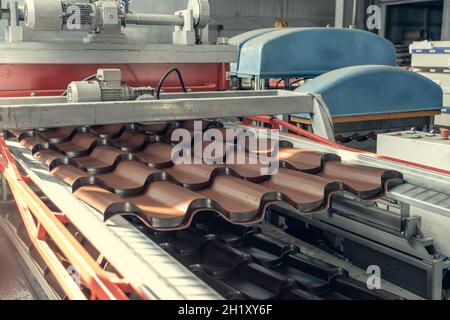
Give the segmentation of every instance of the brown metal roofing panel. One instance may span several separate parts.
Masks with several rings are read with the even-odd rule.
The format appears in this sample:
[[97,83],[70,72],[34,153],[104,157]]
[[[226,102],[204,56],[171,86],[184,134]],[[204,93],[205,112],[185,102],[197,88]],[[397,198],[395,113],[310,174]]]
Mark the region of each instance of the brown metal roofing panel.
[[348,187],[347,190],[352,191],[358,196],[364,199],[373,198],[385,191],[385,185],[386,181],[399,177],[399,173],[392,171],[375,168],[369,168],[369,167],[345,165],[338,161],[332,161],[325,163],[323,171],[318,175],[322,177],[341,181]]
[[141,124],[142,129],[148,133],[152,134],[156,134],[162,132],[164,132],[167,128],[169,124],[170,123],[165,122],[161,122],[157,123]]
[[128,190],[140,189],[144,187],[146,183],[148,178],[152,175],[158,172],[158,171],[147,166],[141,163],[135,161],[125,160],[127,161],[120,162],[112,173],[101,174],[96,176],[100,181],[110,188],[114,189],[116,193],[125,192]]
[[[126,204],[126,200],[123,199],[111,192],[99,186],[92,185],[90,186],[85,186],[80,188],[74,192],[76,196],[88,204],[104,214],[106,214],[108,208],[113,204],[117,206]],[[121,212],[125,212],[125,210]]]
[[39,130],[38,129],[37,134],[44,139],[47,140],[52,143],[59,143],[63,141],[64,140],[69,139],[74,132],[77,128],[75,127],[63,127],[61,128],[51,129]]
[[149,144],[143,151],[134,154],[141,160],[151,166],[159,168],[164,167],[168,167],[172,165],[172,153],[173,147],[169,144],[158,142]]
[[302,211],[307,212],[321,209],[325,206],[328,200],[328,196],[333,192],[336,192],[342,190],[340,182],[334,181],[297,171],[285,169],[281,169],[279,173],[273,176],[266,182],[262,184],[264,186],[282,193],[290,199],[290,204]]
[[[182,122],[182,127],[188,130],[193,130],[197,127],[195,127],[196,123],[198,127],[201,128],[201,130],[205,130],[210,126],[210,122],[205,120],[188,120]],[[199,127],[197,123],[201,123],[201,125]]]
[[200,165],[196,164],[181,164],[164,169],[164,172],[175,178],[178,182],[187,187],[193,190],[201,188],[202,189],[210,185],[211,181],[214,171],[220,168],[224,168],[224,166],[218,165],[208,165],[204,164]]
[[49,166],[50,166],[53,161],[63,158],[63,155],[60,153],[53,150],[42,150],[35,153],[34,156],[36,158],[43,163]]
[[[267,174],[263,172],[264,168],[268,169],[269,167],[273,167],[274,165],[278,165],[278,168],[283,166],[273,159],[269,158],[265,159],[259,158],[256,154],[239,151],[235,151],[234,153],[228,154],[227,161],[227,167],[239,176],[244,178],[255,183],[259,183],[265,181],[269,178]],[[238,163],[246,163],[244,164],[236,164]]]
[[94,174],[107,171],[108,172],[113,167],[116,160],[120,158],[120,156],[126,154],[119,149],[108,146],[99,146],[94,148],[91,154],[89,155],[77,158],[71,159],[71,162],[81,169]]
[[139,133],[133,130],[129,130],[124,131],[118,138],[112,140],[113,145],[114,145],[123,150],[129,152],[134,152],[139,149],[143,147],[146,142],[148,135],[147,135],[143,133]]
[[313,173],[317,173],[322,170],[324,163],[331,160],[336,160],[340,161],[340,157],[336,155],[332,154],[327,154],[323,153],[291,148],[280,148],[279,155],[279,159],[287,164],[287,166],[293,169]]
[[114,137],[120,134],[120,133],[124,127],[124,125],[122,124],[112,124],[114,125],[109,125],[97,126],[91,127],[92,132],[96,133],[98,135],[103,138],[109,138]]
[[62,153],[67,155],[69,157],[76,157],[83,153],[87,153],[89,149],[90,149],[92,145],[99,137],[92,133],[76,133],[70,141],[56,144],[54,144],[55,148]]
[[[264,196],[269,190],[263,187],[232,176],[219,176],[215,178],[211,187],[207,189],[198,192],[202,195],[217,202],[228,214],[228,218],[233,221],[242,220],[242,219],[239,215],[247,216],[248,215],[252,215],[254,219],[258,214]],[[243,218],[244,221],[249,219]]]
[[[269,148],[260,145],[255,153],[241,150],[234,143],[220,141],[206,142],[200,146],[203,153],[216,145],[227,147],[225,152],[212,153],[207,159],[186,158],[200,162],[192,164],[180,164],[173,162],[174,145],[165,141],[172,129],[181,126],[176,123],[170,124],[162,123],[155,125],[121,125],[74,128],[51,129],[44,131],[32,130],[24,132],[16,132],[21,143],[31,150],[36,158],[48,166],[52,174],[72,187],[75,195],[88,204],[103,213],[106,219],[119,214],[133,214],[152,228],[163,230],[186,228],[197,213],[214,211],[234,223],[254,223],[263,218],[266,208],[272,204],[280,202],[288,203],[304,214],[311,214],[322,211],[329,206],[332,195],[338,192],[349,192],[363,199],[373,199],[382,195],[391,182],[401,182],[401,173],[379,169],[344,165],[337,155],[297,149],[284,142],[280,142],[280,161],[269,158],[262,162],[258,155],[274,156],[275,144],[271,143]],[[279,165],[280,169],[276,174],[270,175],[262,171],[268,164]],[[225,161],[244,159],[245,165],[231,164]],[[181,125],[189,130],[193,128],[192,122],[186,122]],[[212,127],[210,123],[202,122],[202,129]],[[160,136],[147,133],[159,131]],[[43,131],[50,140],[43,139]],[[181,157],[193,155],[180,153]],[[212,160],[219,164],[208,164]]]
[[21,144],[25,146],[27,148],[31,150],[36,146],[47,142],[46,140],[40,137],[36,136],[32,136],[24,138],[21,140]]
[[51,172],[53,175],[67,184],[71,186],[79,179],[83,177],[89,176],[89,174],[85,171],[71,165],[62,165],[55,167]]

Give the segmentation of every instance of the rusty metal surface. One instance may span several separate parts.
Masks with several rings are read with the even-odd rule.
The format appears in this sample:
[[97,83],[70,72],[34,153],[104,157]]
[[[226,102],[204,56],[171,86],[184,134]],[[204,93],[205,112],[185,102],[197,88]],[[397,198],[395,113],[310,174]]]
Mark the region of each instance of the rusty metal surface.
[[[106,220],[116,215],[134,215],[155,230],[170,230],[187,228],[198,213],[214,211],[233,223],[247,224],[261,221],[268,206],[285,201],[303,214],[313,214],[327,209],[334,194],[340,192],[348,192],[364,200],[374,199],[383,195],[391,185],[402,183],[402,175],[394,171],[344,165],[336,155],[292,148],[290,143],[279,142],[279,171],[274,175],[262,175],[261,164],[206,164],[205,160],[216,160],[227,156],[227,152],[213,155],[197,164],[174,164],[172,157],[174,146],[169,137],[173,129],[182,127],[192,132],[193,122],[178,123],[160,123],[147,125],[129,124],[74,128],[40,129],[17,132],[12,132],[24,146],[30,149],[35,157],[48,166],[51,173],[69,185],[77,197],[104,214]],[[238,150],[234,140],[219,142],[247,158],[256,156],[247,150]],[[223,130],[218,123],[202,122],[202,129],[213,128]],[[263,153],[270,153],[274,146],[257,151]],[[201,147],[207,148],[207,143]]]

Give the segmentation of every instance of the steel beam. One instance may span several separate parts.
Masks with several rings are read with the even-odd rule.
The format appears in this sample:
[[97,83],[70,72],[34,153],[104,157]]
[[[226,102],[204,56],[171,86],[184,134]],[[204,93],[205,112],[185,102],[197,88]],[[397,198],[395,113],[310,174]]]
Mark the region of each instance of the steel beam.
[[17,100],[12,104],[0,101],[0,128],[5,130],[50,127],[101,125],[117,123],[124,123],[170,121],[225,118],[264,115],[283,115],[299,113],[314,114],[314,96],[285,91],[264,91],[262,92],[233,92],[196,94],[174,95],[163,96],[161,100],[152,100],[86,103],[40,103],[40,100],[36,100],[37,104],[27,98],[23,104],[18,104]]

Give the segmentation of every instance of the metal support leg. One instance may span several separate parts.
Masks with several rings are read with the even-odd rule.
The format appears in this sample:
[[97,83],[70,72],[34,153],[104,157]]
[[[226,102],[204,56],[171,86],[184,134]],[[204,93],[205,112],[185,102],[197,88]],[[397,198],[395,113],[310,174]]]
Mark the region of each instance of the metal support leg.
[[443,282],[443,272],[445,265],[445,263],[441,260],[443,259],[437,259],[433,262],[435,263],[435,267],[430,275],[431,279],[430,280],[429,288],[431,299],[434,300],[438,301],[443,299],[442,280]]
[[313,129],[314,133],[331,141],[335,143],[334,130],[331,115],[328,109],[323,101],[320,97],[316,97],[314,104],[314,112],[311,116],[311,122]]
[[450,40],[450,22],[448,18],[448,17],[450,13],[450,0],[444,0],[443,15],[442,31],[441,40]]
[[0,174],[1,184],[2,197],[2,201],[6,202],[8,199],[8,188],[6,180],[2,174]]

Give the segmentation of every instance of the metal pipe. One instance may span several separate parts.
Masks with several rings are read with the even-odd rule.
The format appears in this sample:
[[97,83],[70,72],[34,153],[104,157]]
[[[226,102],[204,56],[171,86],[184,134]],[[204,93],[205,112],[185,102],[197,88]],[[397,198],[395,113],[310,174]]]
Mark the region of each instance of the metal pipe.
[[6,202],[8,199],[8,188],[6,179],[3,174],[0,174],[1,185],[2,197],[2,201]]
[[442,31],[441,40],[450,40],[450,22],[448,18],[450,14],[450,0],[444,0],[443,13]]
[[144,25],[150,25],[173,26],[177,26],[184,27],[184,18],[180,15],[175,15],[153,14],[126,14],[125,20],[127,24]]
[[356,28],[357,20],[357,9],[358,3],[357,5],[357,0],[354,0],[353,3],[352,21],[352,27]]

